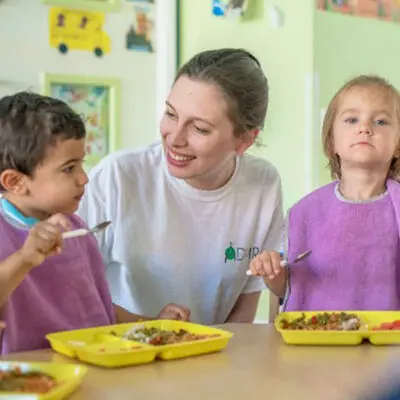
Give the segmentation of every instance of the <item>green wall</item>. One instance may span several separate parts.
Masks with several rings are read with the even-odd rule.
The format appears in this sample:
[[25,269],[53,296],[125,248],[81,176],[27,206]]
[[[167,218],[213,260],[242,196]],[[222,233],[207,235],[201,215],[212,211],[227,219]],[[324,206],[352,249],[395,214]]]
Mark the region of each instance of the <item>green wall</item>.
[[[328,12],[316,11],[314,18],[315,35],[314,40],[314,68],[319,77],[319,96],[321,108],[326,108],[331,98],[344,82],[359,74],[379,74],[391,81],[396,87],[400,89],[400,76],[399,72],[400,62],[400,24],[344,15]],[[319,161],[319,177],[320,185],[330,180],[329,173],[326,167],[326,160],[319,149],[320,154]]]
[[[306,86],[306,78],[311,75],[313,64],[312,32],[313,28],[313,10],[314,0],[289,0],[271,1],[253,0],[254,8],[252,13],[255,17],[245,21],[226,20],[213,16],[211,10],[211,0],[180,0],[180,62],[184,62],[197,52],[207,49],[222,47],[242,47],[253,52],[260,60],[270,83],[270,105],[265,130],[261,136],[263,147],[253,149],[252,152],[268,159],[276,165],[283,179],[285,202],[286,208],[292,204],[309,190],[307,171],[308,156],[305,150],[305,135],[307,123],[305,110]],[[270,24],[268,17],[268,7],[278,3],[285,16],[284,26],[275,30]],[[264,320],[268,319],[268,293],[263,293],[258,318]]]

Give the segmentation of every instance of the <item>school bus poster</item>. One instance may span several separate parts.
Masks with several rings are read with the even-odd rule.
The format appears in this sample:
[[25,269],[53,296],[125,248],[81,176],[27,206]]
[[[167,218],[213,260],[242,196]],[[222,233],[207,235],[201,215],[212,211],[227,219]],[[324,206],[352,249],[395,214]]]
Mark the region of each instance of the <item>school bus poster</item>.
[[95,56],[100,57],[110,52],[111,48],[111,40],[107,33],[102,29],[105,22],[105,14],[101,12],[94,12],[71,9],[52,7],[49,13],[49,38],[50,46],[58,49],[60,53],[65,54],[72,50],[77,50],[93,52]]

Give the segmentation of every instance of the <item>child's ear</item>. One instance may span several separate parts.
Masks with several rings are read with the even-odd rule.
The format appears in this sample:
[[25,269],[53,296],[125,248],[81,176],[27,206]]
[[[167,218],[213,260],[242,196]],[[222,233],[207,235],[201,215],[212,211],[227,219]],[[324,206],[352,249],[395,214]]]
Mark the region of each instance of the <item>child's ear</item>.
[[7,169],[0,174],[0,182],[3,188],[8,192],[18,195],[23,195],[27,194],[28,189],[26,185],[26,176],[18,171],[11,169]]

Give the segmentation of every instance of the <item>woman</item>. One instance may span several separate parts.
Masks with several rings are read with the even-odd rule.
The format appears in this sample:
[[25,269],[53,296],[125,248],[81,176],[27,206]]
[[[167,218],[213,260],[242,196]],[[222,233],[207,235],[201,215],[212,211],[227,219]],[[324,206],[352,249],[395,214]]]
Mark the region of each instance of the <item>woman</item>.
[[161,143],[139,150],[118,152],[105,158],[91,172],[87,192],[81,205],[80,214],[91,226],[106,220],[112,221],[111,227],[97,237],[107,268],[107,275],[114,302],[136,313],[152,315],[164,304],[174,302],[190,308],[192,321],[205,324],[216,324],[228,322],[253,322],[261,292],[265,287],[261,277],[248,277],[246,273],[251,259],[264,249],[278,249],[283,218],[280,179],[275,168],[268,161],[243,154],[255,141],[265,119],[268,102],[268,84],[258,60],[248,52],[238,49],[220,49],[203,52],[195,56],[180,69],[167,100],[164,115],[161,122]]

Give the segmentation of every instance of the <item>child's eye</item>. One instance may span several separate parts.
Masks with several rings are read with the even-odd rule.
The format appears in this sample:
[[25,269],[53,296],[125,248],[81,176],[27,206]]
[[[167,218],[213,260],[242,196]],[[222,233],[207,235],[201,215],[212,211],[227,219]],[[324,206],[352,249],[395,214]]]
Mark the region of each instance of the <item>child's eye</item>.
[[386,120],[382,119],[379,119],[375,121],[376,126],[377,125],[382,125],[380,126],[384,125],[388,125],[388,122]]
[[350,118],[346,118],[345,121],[347,123],[352,124],[357,123],[358,119],[354,117],[348,117]]
[[61,171],[68,174],[69,174],[73,172],[75,168],[75,165],[71,165],[66,167]]

